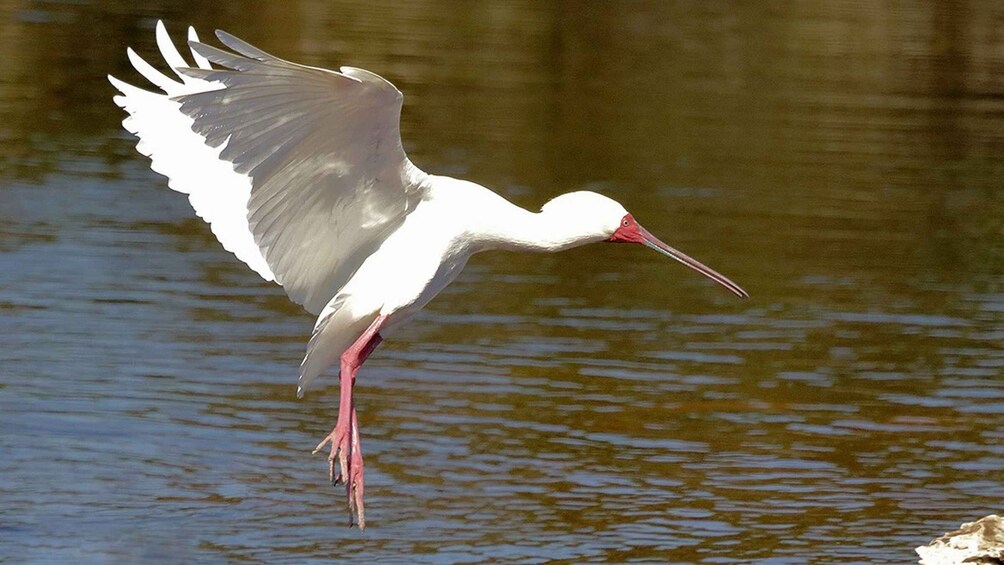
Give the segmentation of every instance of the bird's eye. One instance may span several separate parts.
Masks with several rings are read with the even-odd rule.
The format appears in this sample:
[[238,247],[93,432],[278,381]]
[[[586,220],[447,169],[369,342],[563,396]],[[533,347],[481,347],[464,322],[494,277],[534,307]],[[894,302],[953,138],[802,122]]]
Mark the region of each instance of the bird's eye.
[[629,225],[629,221],[626,219],[625,218],[622,222],[622,226],[626,227]]

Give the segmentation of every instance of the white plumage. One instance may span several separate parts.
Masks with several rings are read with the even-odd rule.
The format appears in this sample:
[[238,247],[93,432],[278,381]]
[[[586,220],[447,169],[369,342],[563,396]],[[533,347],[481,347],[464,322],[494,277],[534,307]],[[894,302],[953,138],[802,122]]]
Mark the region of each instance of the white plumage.
[[[220,87],[204,81],[186,77],[180,82],[168,78],[141,59],[133,50],[128,49],[129,59],[140,73],[167,94],[159,94],[142,90],[109,76],[110,81],[123,94],[114,98],[114,102],[131,114],[122,122],[125,129],[139,137],[138,151],[151,158],[151,169],[169,178],[169,188],[188,195],[195,212],[211,226],[212,231],[224,248],[233,253],[267,281],[275,279],[247,226],[247,212],[245,203],[251,192],[250,177],[235,172],[231,164],[218,158],[223,148],[211,148],[192,129],[193,120],[180,112],[180,104],[169,97]],[[185,64],[167,36],[162,23],[157,24],[157,40],[164,56],[172,65]],[[197,62],[204,69],[210,64],[200,57]],[[196,31],[190,30],[190,37],[197,41]]]
[[364,527],[362,458],[351,391],[359,366],[390,331],[413,316],[457,276],[473,253],[493,249],[551,252],[598,241],[641,243],[696,269],[743,298],[747,294],[730,280],[654,238],[615,201],[592,192],[573,192],[553,199],[538,214],[525,211],[476,183],[422,173],[403,152],[399,128],[403,96],[391,83],[368,71],[347,66],[334,71],[286,62],[221,31],[216,35],[232,52],[201,44],[193,28],[189,30],[189,45],[195,65],[190,66],[172,43],[161,21],[156,30],[159,51],[176,76],[164,76],[129,49],[128,56],[136,70],[164,93],[149,92],[108,76],[121,95],[113,100],[130,114],[122,125],[140,138],[137,149],[151,159],[151,168],[167,177],[171,189],[187,194],[196,213],[208,223],[221,244],[265,279],[277,281],[292,299],[319,316],[300,368],[299,394],[326,369],[340,362],[341,390],[338,424],[318,448],[331,441],[330,476],[346,481],[350,506]]

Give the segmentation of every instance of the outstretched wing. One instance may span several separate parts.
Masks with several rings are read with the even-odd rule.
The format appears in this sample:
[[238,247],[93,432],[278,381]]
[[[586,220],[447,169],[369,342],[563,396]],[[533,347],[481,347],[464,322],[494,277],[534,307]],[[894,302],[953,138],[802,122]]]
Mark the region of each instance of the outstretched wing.
[[[318,314],[368,256],[398,227],[420,198],[425,175],[410,163],[402,148],[398,126],[403,96],[391,83],[367,71],[343,66],[338,72],[291,63],[268,54],[222,31],[216,35],[233,53],[190,40],[198,68],[182,66],[176,51],[159,42],[162,54],[183,82],[143,74],[168,94],[158,96],[162,109],[171,106],[173,119],[188,126],[203,149],[198,150],[230,168],[228,206],[244,211],[244,231],[251,235],[267,267],[291,298]],[[191,143],[191,138],[162,136],[149,126],[142,129],[134,123],[141,138],[140,151],[148,140],[156,171],[158,153],[167,153],[162,170],[170,178],[191,176],[190,170],[203,165],[176,159],[174,151]],[[216,231],[214,220],[196,206],[197,212],[209,221],[223,244],[255,269],[254,263],[230,247]],[[204,184],[188,190],[194,206],[196,193],[215,193],[219,187]],[[143,112],[130,110],[130,93],[125,91],[124,105],[134,121]],[[236,188],[240,180],[248,190],[242,195]],[[211,69],[210,62],[225,68]]]
[[[219,158],[222,148],[209,147],[201,136],[192,131],[193,120],[180,112],[180,103],[169,97],[191,92],[198,92],[214,86],[209,83],[188,77],[170,78],[161,73],[129,49],[127,53],[134,67],[148,80],[167,94],[161,94],[141,89],[109,76],[109,81],[122,93],[113,100],[130,114],[123,122],[124,128],[139,137],[138,151],[151,159],[151,169],[169,178],[169,188],[187,195],[197,215],[210,224],[212,231],[224,248],[233,253],[265,279],[270,281],[275,279],[248,226],[246,204],[251,192],[250,177],[236,173],[230,163]],[[188,66],[170,40],[162,23],[157,22],[157,42],[163,56],[171,67]],[[200,68],[209,69],[211,64],[199,55],[193,54]],[[198,40],[195,30],[189,28],[189,39]]]

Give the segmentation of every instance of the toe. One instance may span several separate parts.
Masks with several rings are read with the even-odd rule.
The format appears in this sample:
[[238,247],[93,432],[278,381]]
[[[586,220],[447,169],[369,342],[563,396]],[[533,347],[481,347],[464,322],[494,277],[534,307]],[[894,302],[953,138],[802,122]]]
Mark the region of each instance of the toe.
[[364,488],[361,475],[355,482],[352,494],[353,498],[353,503],[357,517],[357,523],[361,531],[365,526],[364,497]]
[[343,448],[338,451],[338,457],[340,473],[337,484],[341,484],[349,480],[351,471],[347,454],[347,449]]
[[332,441],[332,436],[329,434],[313,449],[312,454],[316,454],[330,441]]

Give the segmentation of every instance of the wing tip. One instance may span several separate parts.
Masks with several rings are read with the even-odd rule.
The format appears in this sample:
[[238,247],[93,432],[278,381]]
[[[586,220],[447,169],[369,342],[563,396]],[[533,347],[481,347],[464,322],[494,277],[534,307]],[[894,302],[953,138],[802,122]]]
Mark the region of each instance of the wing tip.
[[197,38],[193,39],[189,38],[187,42],[191,50],[198,55],[208,58],[206,53],[212,53],[214,50],[219,51],[218,49],[201,41]]
[[121,108],[125,109],[127,102],[126,90],[127,84],[109,74],[107,78],[112,86],[120,93],[113,95],[112,99],[115,104]]
[[110,74],[106,75],[106,77],[109,82],[120,94],[114,95],[112,99],[115,104],[121,108],[125,109],[128,101],[128,92],[132,86]]
[[197,66],[202,69],[211,69],[212,67],[208,59],[197,52],[191,47],[193,42],[200,43],[200,39],[197,32],[193,26],[188,26],[187,39],[186,43],[190,50]]

